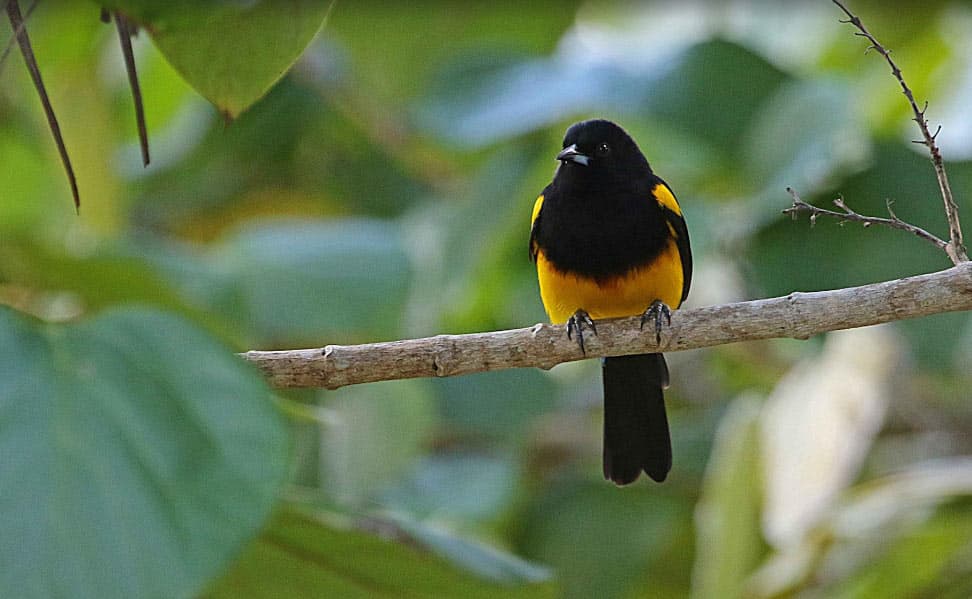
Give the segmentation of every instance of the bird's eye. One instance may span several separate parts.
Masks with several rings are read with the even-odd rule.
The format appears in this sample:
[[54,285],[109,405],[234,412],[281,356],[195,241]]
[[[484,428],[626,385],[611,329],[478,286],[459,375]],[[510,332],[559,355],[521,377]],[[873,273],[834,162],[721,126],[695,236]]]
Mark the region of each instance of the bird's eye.
[[596,153],[599,157],[603,157],[608,155],[611,150],[610,146],[606,143],[600,143],[596,149]]

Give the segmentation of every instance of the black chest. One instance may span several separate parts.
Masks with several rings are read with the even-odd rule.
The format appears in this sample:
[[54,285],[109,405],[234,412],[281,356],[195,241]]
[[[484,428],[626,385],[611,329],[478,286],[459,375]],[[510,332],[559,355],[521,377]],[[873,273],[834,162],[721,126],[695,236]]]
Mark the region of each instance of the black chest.
[[663,211],[652,194],[655,182],[646,180],[644,184],[630,189],[599,193],[595,190],[582,189],[571,192],[561,188],[554,182],[544,192],[544,201],[534,234],[535,242],[555,268],[563,272],[569,272],[597,279],[605,279],[626,273],[634,268],[651,263],[666,247],[670,240],[670,234]]

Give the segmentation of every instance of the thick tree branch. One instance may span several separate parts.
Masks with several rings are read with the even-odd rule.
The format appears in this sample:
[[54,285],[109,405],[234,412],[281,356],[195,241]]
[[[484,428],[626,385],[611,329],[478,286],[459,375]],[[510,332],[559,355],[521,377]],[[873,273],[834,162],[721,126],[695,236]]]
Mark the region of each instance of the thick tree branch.
[[890,67],[893,75],[899,84],[912,109],[914,116],[913,120],[917,123],[923,138],[917,142],[927,147],[933,164],[943,200],[951,240],[943,248],[955,264],[969,260],[963,238],[958,213],[958,208],[953,196],[944,166],[940,150],[935,142],[941,127],[937,129],[935,133],[931,133],[925,115],[927,108],[927,101],[923,108],[919,108],[912,91],[905,81],[900,69],[891,57],[890,53],[866,28],[859,17],[850,12],[839,0],[832,0],[849,18],[844,22],[852,24],[859,32],[855,34],[867,39],[871,45],[868,47],[882,55]]
[[567,339],[562,326],[538,324],[530,328],[346,346],[330,345],[323,348],[281,351],[250,351],[242,356],[263,370],[272,385],[281,388],[321,387],[333,389],[352,384],[421,377],[451,376],[516,367],[550,368],[560,363],[588,358],[660,351],[670,352],[707,347],[734,342],[787,337],[805,339],[822,332],[859,327],[947,312],[972,310],[972,263],[966,261],[948,270],[870,285],[830,291],[795,293],[782,297],[677,311],[657,344],[654,335],[639,330],[640,316],[598,322],[598,336],[590,335],[586,338],[587,355],[582,355],[576,343]]

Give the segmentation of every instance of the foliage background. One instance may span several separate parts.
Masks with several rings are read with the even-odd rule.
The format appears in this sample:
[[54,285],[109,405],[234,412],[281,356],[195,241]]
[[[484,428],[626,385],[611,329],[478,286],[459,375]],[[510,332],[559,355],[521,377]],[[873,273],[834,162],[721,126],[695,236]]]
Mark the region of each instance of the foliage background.
[[[28,525],[0,538],[0,561],[23,557],[0,581],[0,595],[44,596],[57,587],[83,595],[339,596],[634,596],[964,597],[972,593],[972,408],[972,322],[967,314],[946,315],[808,340],[749,343],[669,356],[674,385],[667,393],[676,461],[669,482],[616,489],[600,477],[600,381],[596,362],[444,379],[384,383],[323,392],[268,393],[208,338],[235,350],[306,347],[526,326],[544,319],[525,245],[533,200],[551,176],[562,130],[574,120],[600,115],[623,123],[679,197],[690,227],[697,270],[688,306],[880,281],[947,267],[945,255],[902,232],[783,219],[788,184],[818,204],[841,194],[860,213],[881,214],[889,197],[899,217],[945,235],[935,180],[895,81],[827,2],[607,3],[340,3],[295,67],[262,99],[230,123],[183,80],[145,34],[135,44],[153,154],[149,169],[140,165],[129,92],[114,32],[99,22],[94,4],[43,2],[28,27],[78,175],[83,204],[75,216],[47,126],[22,64],[13,54],[0,70],[0,303],[10,307],[0,325],[1,517]],[[919,99],[927,98],[962,214],[972,214],[972,7],[956,0],[901,7],[862,1],[851,6],[897,59]],[[74,491],[42,507],[35,498],[52,491]],[[50,534],[27,548],[31,522]],[[185,413],[155,413],[177,397]],[[91,452],[66,452],[65,437]],[[82,542],[92,530],[107,531],[98,542]],[[123,539],[133,551],[108,552]],[[272,505],[275,515],[252,541]]]

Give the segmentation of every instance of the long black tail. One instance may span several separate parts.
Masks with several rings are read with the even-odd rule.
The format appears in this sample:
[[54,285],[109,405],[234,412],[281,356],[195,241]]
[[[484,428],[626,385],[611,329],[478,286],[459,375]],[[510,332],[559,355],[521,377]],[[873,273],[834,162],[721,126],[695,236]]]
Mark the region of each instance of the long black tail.
[[604,417],[603,469],[605,478],[621,486],[635,481],[642,470],[657,482],[662,482],[670,471],[672,463],[671,443],[662,390],[668,386],[668,369],[662,354],[644,354],[606,358],[603,363]]

